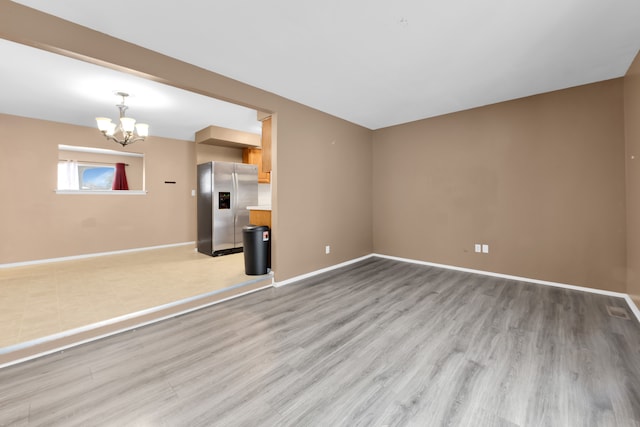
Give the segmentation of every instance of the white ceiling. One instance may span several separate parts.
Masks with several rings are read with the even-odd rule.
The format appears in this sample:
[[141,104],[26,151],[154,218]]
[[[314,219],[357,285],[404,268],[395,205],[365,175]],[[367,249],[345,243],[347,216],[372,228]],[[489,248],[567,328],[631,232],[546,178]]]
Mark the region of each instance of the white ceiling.
[[196,131],[211,125],[215,125],[260,134],[262,125],[257,119],[257,111],[127,74],[23,45],[0,39],[0,85],[0,113],[22,116],[92,127],[96,127],[95,116],[104,116],[116,120],[119,112],[115,105],[122,101],[114,92],[121,91],[131,94],[126,101],[129,108],[126,114],[139,122],[150,124],[150,135],[194,141]]
[[328,0],[320,2],[285,0],[204,1],[200,0],[160,3],[150,0],[111,0],[98,4],[82,0],[52,2],[48,0],[22,0],[18,2],[275,93],[369,128],[374,129],[512,99],[623,76],[640,47],[640,0]]

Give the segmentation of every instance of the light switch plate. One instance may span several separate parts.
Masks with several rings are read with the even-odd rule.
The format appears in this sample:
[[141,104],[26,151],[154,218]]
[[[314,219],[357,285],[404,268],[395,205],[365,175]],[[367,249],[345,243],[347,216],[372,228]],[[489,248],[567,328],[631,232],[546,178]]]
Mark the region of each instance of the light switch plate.
[[479,244],[475,244],[475,251],[476,253],[480,253],[481,251],[481,245]]
[[487,244],[483,244],[482,247],[482,252],[485,253],[489,253],[489,245]]

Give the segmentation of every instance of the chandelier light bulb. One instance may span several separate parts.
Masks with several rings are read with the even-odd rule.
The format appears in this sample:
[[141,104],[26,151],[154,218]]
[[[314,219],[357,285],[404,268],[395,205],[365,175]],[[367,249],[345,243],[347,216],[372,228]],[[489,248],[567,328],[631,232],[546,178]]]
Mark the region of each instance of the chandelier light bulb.
[[134,127],[136,127],[136,131],[137,133],[140,137],[144,137],[148,136],[149,126],[148,124],[143,123],[139,123]]
[[106,135],[111,136],[113,136],[116,130],[116,124],[110,121],[109,121],[107,130],[106,131]]
[[102,132],[104,132],[108,130],[111,123],[112,123],[111,119],[103,117],[98,117],[96,118],[98,129]]
[[127,117],[121,117],[120,120],[121,125],[124,132],[131,133],[134,131],[135,127],[135,119]]

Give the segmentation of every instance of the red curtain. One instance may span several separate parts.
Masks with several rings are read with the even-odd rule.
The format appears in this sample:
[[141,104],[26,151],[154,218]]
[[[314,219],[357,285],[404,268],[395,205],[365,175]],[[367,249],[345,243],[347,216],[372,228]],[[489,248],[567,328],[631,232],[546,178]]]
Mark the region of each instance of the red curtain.
[[125,169],[125,163],[116,163],[115,174],[112,189],[115,190],[129,190],[128,186]]

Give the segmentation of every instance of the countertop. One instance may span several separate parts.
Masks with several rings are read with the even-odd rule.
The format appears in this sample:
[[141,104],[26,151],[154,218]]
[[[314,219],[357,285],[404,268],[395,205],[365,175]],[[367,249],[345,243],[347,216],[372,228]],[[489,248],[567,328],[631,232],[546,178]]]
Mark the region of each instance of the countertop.
[[248,206],[247,209],[250,210],[256,210],[267,211],[271,211],[272,209],[271,205],[261,205],[259,206]]

